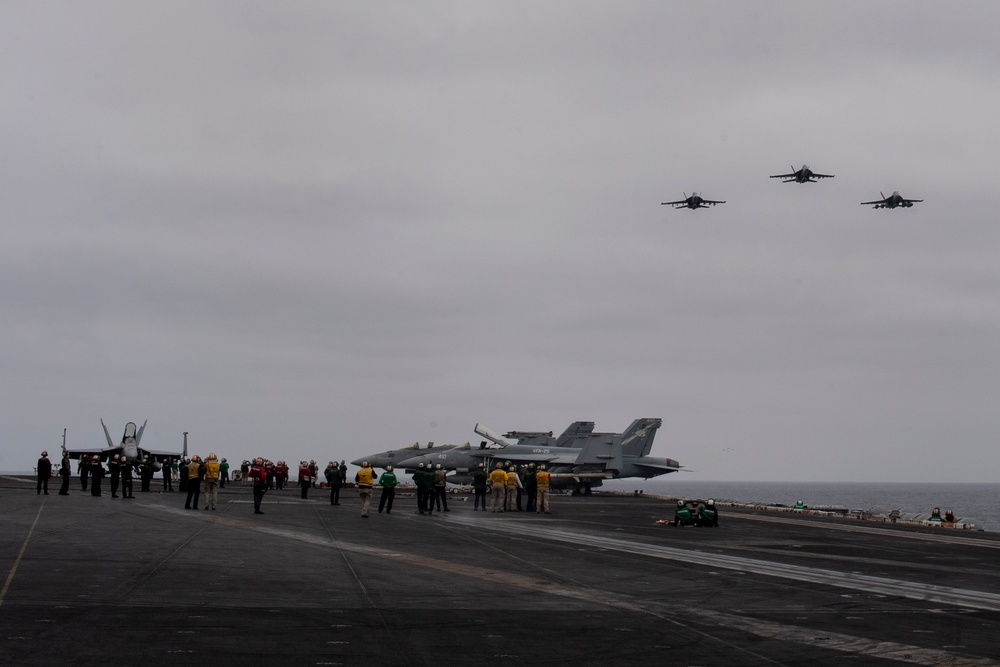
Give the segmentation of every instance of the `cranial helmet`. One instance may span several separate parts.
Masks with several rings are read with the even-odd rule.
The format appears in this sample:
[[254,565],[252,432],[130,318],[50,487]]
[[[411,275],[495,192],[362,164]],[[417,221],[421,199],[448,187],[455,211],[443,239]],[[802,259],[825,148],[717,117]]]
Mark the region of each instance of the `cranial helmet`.
[[386,471],[390,472],[393,470],[393,466],[391,465],[389,465],[385,467]]
[[714,506],[715,502],[714,499],[709,498],[706,504],[709,506]]
[[42,458],[43,457],[47,457],[47,451],[43,450],[41,453]]
[[441,469],[442,467],[443,466],[439,463],[435,465],[436,470],[437,469]]
[[677,501],[677,506],[680,507],[684,507],[685,505],[685,501],[682,499]]

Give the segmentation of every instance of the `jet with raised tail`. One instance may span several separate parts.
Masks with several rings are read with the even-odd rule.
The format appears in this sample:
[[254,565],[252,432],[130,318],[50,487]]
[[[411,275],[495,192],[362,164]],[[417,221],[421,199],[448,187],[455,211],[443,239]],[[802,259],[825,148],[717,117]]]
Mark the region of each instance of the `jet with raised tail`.
[[655,434],[663,421],[657,418],[636,419],[624,433],[593,433],[593,422],[577,422],[570,427],[575,430],[571,439],[563,441],[568,446],[556,446],[548,442],[539,442],[538,437],[551,436],[550,432],[532,432],[514,431],[505,435],[518,438],[518,442],[512,443],[481,424],[476,424],[475,432],[486,439],[477,448],[467,444],[442,452],[429,453],[399,462],[399,466],[410,469],[420,464],[441,465],[443,469],[456,472],[451,481],[462,482],[481,463],[488,469],[496,463],[509,461],[517,465],[544,464],[552,475],[553,485],[558,488],[572,487],[575,492],[589,493],[591,488],[600,486],[605,479],[631,478],[649,478],[680,470],[681,466],[676,460],[649,456]]
[[139,463],[145,458],[161,462],[184,456],[187,452],[171,452],[144,448],[140,446],[141,439],[148,420],[144,421],[143,425],[137,429],[134,422],[127,422],[121,443],[117,445],[113,443],[107,427],[101,418],[101,422],[108,444],[108,448],[92,449],[64,449],[65,453],[72,459],[78,459],[82,456],[88,456],[99,455],[102,461],[106,461],[116,454],[123,456],[130,463]]

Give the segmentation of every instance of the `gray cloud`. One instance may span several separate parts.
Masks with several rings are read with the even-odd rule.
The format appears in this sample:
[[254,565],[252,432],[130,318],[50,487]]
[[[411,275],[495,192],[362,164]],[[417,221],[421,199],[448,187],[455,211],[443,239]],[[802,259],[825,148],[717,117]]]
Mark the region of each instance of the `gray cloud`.
[[[17,6],[0,27],[0,68],[5,92],[2,261],[4,447],[0,468],[24,469],[68,427],[71,446],[101,445],[100,416],[114,427],[148,418],[147,439],[159,447],[177,446],[186,430],[196,451],[216,449],[232,457],[348,458],[418,440],[465,441],[478,420],[498,429],[559,429],[579,418],[619,432],[635,416],[662,416],[666,422],[653,452],[679,459],[707,479],[983,480],[995,455],[992,411],[998,328],[993,119],[1000,104],[992,4],[854,3],[723,7],[689,3],[338,5],[302,2],[280,7],[198,3],[136,8],[114,4]],[[766,177],[805,162],[838,177],[817,185],[782,185]],[[729,202],[709,211],[673,211],[658,204],[696,190]],[[859,203],[895,189],[927,202],[903,211],[873,211]]]

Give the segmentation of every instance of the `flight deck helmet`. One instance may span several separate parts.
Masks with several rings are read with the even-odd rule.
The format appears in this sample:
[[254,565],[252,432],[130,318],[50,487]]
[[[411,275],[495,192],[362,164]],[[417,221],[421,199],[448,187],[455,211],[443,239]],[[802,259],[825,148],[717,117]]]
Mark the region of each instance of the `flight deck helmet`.
[[422,462],[421,461],[418,465],[418,469],[422,469],[425,468],[425,464]]
[[715,503],[714,499],[711,498],[707,500],[706,504],[710,507],[714,507]]
[[389,465],[385,468],[387,472],[392,472],[393,470],[393,466],[391,465]]
[[443,466],[439,463],[435,465],[436,470],[437,469],[441,469],[442,467]]
[[686,503],[685,502],[683,499],[681,499],[677,501],[677,507],[684,507]]
[[41,456],[43,457],[47,457],[48,455],[46,450],[44,450],[41,452]]

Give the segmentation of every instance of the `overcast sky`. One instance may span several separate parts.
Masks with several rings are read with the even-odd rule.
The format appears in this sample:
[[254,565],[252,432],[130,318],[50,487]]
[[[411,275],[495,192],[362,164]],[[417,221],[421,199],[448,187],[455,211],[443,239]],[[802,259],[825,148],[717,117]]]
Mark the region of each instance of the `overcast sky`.
[[[478,442],[472,427],[560,431],[573,420],[593,420],[600,431],[622,431],[634,417],[664,418],[651,454],[675,458],[705,480],[992,481],[1000,463],[1000,233],[996,181],[1000,108],[1000,5],[994,2],[570,2],[128,2],[6,3],[0,11],[2,278],[0,470],[30,470],[41,449],[57,450],[65,427],[70,447],[103,447],[102,416],[117,442],[126,422],[149,420],[143,445],[179,449],[188,430],[191,453],[325,462],[419,442]],[[767,178],[805,164],[837,178],[803,186]],[[708,210],[675,210],[659,204],[696,191],[728,203]],[[858,204],[894,191],[926,201],[909,209],[878,210]]]

